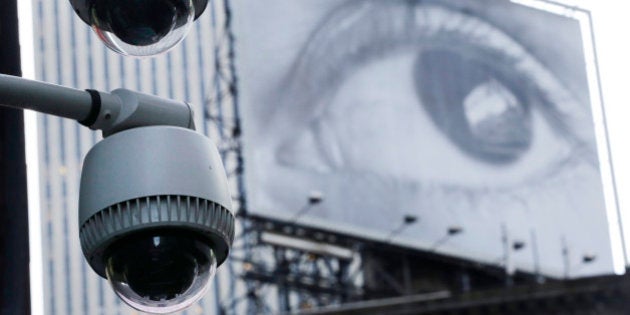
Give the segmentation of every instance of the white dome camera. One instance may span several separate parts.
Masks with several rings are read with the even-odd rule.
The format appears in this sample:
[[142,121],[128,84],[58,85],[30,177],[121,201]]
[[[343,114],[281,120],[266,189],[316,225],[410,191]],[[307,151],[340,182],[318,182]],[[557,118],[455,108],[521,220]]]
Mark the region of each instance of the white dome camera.
[[92,148],[85,159],[81,176],[79,203],[80,240],[86,260],[99,275],[107,279],[119,297],[132,307],[148,313],[169,313],[183,309],[199,299],[205,292],[218,265],[225,261],[233,235],[234,220],[229,209],[231,202],[227,187],[227,181],[219,155],[213,144],[203,135],[182,127],[148,126],[121,131],[106,138]]
[[91,26],[101,40],[111,49],[123,55],[140,56],[151,56],[165,52],[172,48],[184,38],[193,22],[202,14],[208,4],[208,0],[69,0],[74,10],[84,22]]
[[81,245],[85,258],[95,272],[108,280],[119,297],[132,307],[147,313],[170,313],[186,308],[203,296],[217,268],[227,259],[234,236],[234,219],[226,174],[217,149],[209,139],[194,130],[192,110],[188,104],[122,89],[108,93],[91,90],[83,91],[0,74],[0,105],[32,110],[76,120],[92,129],[101,129],[105,138],[91,149],[84,160],[80,186],[79,207],[79,226]]

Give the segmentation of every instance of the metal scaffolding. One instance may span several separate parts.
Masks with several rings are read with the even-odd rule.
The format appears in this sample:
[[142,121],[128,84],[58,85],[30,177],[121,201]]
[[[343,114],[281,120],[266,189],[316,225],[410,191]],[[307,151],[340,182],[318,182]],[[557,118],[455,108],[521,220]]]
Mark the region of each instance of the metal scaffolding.
[[[340,257],[324,252],[295,247],[290,244],[300,240],[329,245],[331,239],[339,238],[334,235],[300,227],[291,222],[274,221],[263,218],[255,218],[248,215],[244,179],[244,168],[241,135],[241,123],[237,85],[238,81],[235,64],[234,36],[232,29],[232,13],[229,0],[214,0],[212,4],[212,19],[214,31],[214,72],[212,93],[207,96],[204,108],[204,118],[216,129],[209,132],[219,140],[218,147],[225,164],[233,195],[234,208],[238,219],[238,230],[242,231],[236,237],[230,260],[229,268],[234,282],[230,287],[230,299],[221,302],[220,311],[225,314],[258,314],[282,312],[291,312],[297,309],[307,309],[346,302],[355,299],[361,295],[359,283],[360,275],[352,267],[356,269],[358,256],[352,255]],[[265,242],[264,237],[269,231],[295,240],[287,244]],[[269,294],[277,298],[270,299]]]
[[[432,250],[421,252],[388,244],[368,241],[337,233],[298,225],[295,219],[279,220],[254,216],[248,213],[245,187],[242,134],[232,21],[232,13],[229,0],[211,0],[214,41],[214,69],[211,94],[207,95],[203,116],[215,129],[209,133],[216,139],[228,173],[237,217],[237,234],[228,266],[232,278],[228,297],[219,301],[219,314],[271,314],[282,313],[329,314],[566,314],[579,311],[586,312],[606,306],[623,308],[622,288],[627,286],[625,278],[613,277],[595,281],[565,281],[547,280],[536,274],[509,274],[501,266],[491,266],[438,255]],[[434,244],[434,249],[448,238],[461,232],[460,227],[450,227],[443,239]],[[391,231],[393,236],[417,219],[408,217],[398,230]],[[521,249],[522,245],[505,243],[506,251]],[[318,202],[315,197],[304,201],[307,205]],[[303,211],[296,208],[299,216]]]

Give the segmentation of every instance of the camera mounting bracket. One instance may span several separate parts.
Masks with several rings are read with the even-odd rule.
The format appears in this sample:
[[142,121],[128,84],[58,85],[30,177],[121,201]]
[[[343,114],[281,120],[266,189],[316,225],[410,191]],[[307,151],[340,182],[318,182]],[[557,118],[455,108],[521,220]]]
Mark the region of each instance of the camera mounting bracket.
[[0,75],[0,106],[34,110],[39,112],[76,120],[93,130],[102,130],[103,136],[107,137],[117,132],[138,127],[162,125],[180,127],[195,130],[193,110],[189,104],[124,89],[117,89],[110,93],[92,90],[85,91],[8,75]]

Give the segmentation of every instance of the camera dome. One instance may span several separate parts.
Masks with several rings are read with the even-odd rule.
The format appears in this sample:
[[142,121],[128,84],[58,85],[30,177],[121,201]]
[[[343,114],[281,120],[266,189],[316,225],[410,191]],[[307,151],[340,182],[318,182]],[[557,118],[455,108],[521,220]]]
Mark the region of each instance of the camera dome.
[[108,280],[121,299],[138,310],[155,313],[167,313],[185,308],[202,296],[216,268],[227,259],[234,236],[234,218],[226,176],[218,150],[208,138],[190,129],[170,126],[149,126],[129,129],[112,134],[94,146],[87,155],[83,164],[79,201],[79,230],[82,250],[89,265],[98,274]]
[[111,245],[105,254],[107,279],[118,296],[131,306],[141,311],[151,313],[172,313],[186,308],[203,296],[216,270],[217,260],[211,247],[207,243],[177,232],[145,232],[138,235],[128,237]]
[[192,0],[92,0],[90,8],[90,24],[99,37],[109,48],[123,55],[142,56],[150,56],[165,52],[172,48],[185,37],[195,17],[195,7]]

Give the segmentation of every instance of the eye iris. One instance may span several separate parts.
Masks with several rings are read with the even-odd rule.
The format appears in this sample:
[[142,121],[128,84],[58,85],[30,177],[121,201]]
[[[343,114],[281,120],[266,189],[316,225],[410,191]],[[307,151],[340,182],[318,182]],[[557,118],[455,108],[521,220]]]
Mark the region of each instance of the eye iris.
[[531,134],[529,114],[508,89],[496,80],[490,80],[474,88],[464,100],[464,108],[471,133],[485,151],[492,152],[506,159],[517,157],[527,149],[531,141]]
[[481,161],[492,164],[505,164],[516,161],[530,147],[532,135],[531,121],[529,107],[512,87],[509,75],[504,75],[500,69],[493,69],[490,65],[480,63],[470,58],[466,58],[457,52],[445,50],[427,50],[420,54],[415,65],[414,74],[417,91],[424,107],[435,124],[461,151]]

